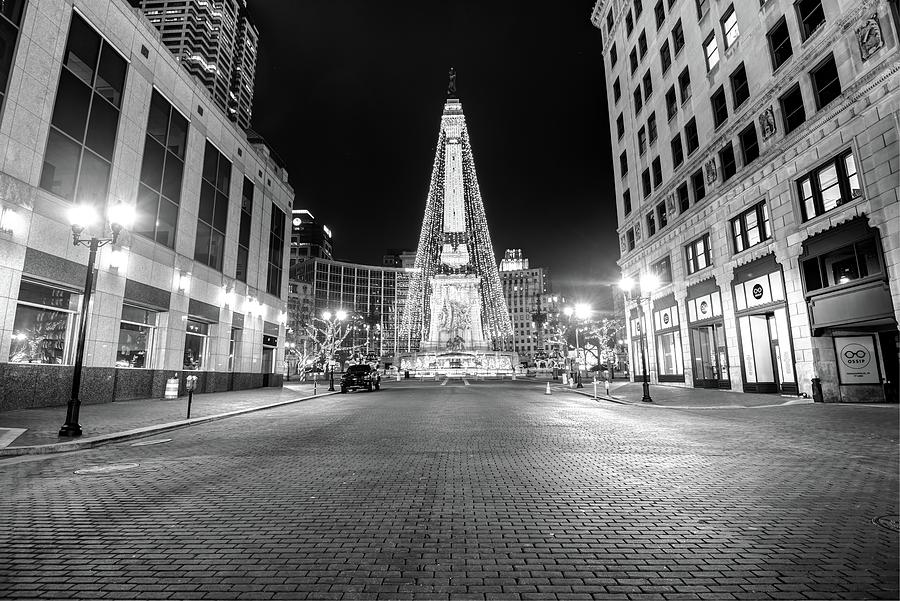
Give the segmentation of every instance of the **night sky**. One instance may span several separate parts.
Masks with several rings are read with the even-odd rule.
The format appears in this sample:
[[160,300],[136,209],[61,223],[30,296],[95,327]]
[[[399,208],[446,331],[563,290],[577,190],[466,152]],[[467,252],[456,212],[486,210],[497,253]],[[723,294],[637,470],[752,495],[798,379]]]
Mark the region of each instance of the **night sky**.
[[296,194],[295,208],[306,208],[333,230],[336,259],[379,265],[386,248],[416,248],[424,211],[450,66],[456,67],[458,92],[466,117],[478,176],[496,254],[500,257],[505,248],[522,248],[533,267],[549,267],[555,288],[571,297],[606,304],[605,284],[618,280],[616,218],[600,32],[590,24],[591,0],[540,3],[506,0],[456,2],[343,0],[252,0],[248,3],[261,34],[253,126],[286,162]]

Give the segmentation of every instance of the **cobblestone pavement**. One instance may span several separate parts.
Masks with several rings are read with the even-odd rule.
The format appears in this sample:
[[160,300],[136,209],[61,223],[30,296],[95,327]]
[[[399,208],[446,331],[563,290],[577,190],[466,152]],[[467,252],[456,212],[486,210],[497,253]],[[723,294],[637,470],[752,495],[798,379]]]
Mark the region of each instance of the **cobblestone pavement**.
[[[658,409],[597,402],[583,396],[503,383],[413,383],[379,392],[332,396],[166,433],[171,442],[137,447],[131,442],[60,455],[9,458],[0,463],[0,596],[108,599],[841,599],[898,598],[898,533],[872,520],[898,514],[898,407],[804,405],[751,409],[696,410]],[[106,471],[75,474],[93,466]]]

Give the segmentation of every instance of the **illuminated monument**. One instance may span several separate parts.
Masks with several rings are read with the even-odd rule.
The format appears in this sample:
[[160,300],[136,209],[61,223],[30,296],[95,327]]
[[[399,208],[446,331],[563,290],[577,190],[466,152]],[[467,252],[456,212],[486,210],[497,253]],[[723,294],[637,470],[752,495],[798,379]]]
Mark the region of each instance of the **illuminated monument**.
[[509,373],[518,362],[512,350],[512,327],[500,280],[476,175],[469,137],[461,104],[456,95],[455,72],[451,70],[431,180],[408,299],[402,322],[402,331],[419,342],[419,352],[399,357],[401,369],[416,373]]

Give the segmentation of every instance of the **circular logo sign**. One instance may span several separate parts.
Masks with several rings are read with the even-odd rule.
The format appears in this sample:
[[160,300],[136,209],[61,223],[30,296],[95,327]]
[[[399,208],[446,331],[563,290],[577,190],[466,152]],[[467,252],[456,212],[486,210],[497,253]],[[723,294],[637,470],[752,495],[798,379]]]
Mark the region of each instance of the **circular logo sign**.
[[669,314],[663,314],[663,323],[668,324],[670,320]]
[[301,224],[301,219],[299,218],[294,218],[292,222],[294,226],[300,226]]
[[855,343],[851,343],[844,346],[839,352],[839,357],[842,363],[847,367],[853,369],[862,369],[868,366],[871,361],[871,356],[868,349],[862,345]]
[[700,312],[700,313],[705,315],[708,311],[708,305],[707,301],[702,301],[699,308]]
[[752,293],[753,297],[758,300],[762,298],[764,290],[761,284],[757,284],[753,286]]

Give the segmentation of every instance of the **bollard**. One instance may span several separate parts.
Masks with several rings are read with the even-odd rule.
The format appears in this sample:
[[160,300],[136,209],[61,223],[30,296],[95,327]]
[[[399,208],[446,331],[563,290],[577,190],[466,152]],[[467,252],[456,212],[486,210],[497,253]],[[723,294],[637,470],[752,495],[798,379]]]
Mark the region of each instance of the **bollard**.
[[314,396],[317,395],[317,379],[314,379]]
[[606,396],[610,396],[609,393],[609,389],[610,385],[609,380],[607,380],[603,383],[605,383],[605,388]]
[[545,395],[552,395],[550,384],[550,383],[548,380],[546,387]]
[[593,396],[594,400],[597,400],[598,396],[598,390],[596,377],[593,381]]

